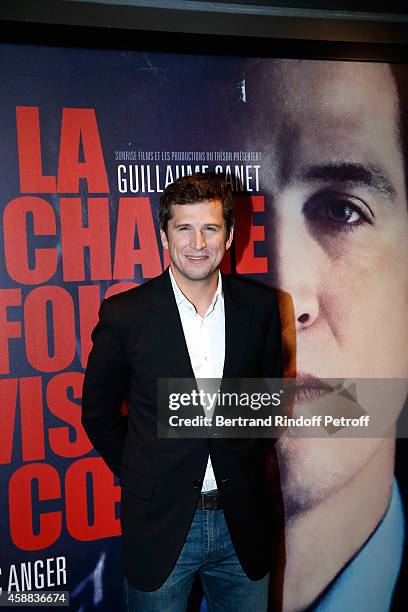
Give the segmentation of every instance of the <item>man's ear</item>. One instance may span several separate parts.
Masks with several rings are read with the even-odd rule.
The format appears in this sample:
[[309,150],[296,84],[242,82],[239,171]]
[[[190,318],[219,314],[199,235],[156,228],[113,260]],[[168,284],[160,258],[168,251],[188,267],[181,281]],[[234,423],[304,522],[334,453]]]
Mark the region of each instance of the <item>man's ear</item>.
[[227,251],[230,247],[232,243],[234,234],[234,227],[233,225],[230,229],[228,239],[227,237],[226,245],[226,249]]
[[167,236],[163,229],[160,229],[160,233],[161,241],[163,247],[168,250],[168,243]]

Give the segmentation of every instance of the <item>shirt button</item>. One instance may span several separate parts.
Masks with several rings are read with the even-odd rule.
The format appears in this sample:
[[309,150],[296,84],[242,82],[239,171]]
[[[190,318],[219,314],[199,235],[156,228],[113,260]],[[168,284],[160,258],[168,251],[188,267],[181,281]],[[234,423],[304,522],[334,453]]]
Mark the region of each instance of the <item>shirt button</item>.
[[202,485],[202,481],[198,480],[194,480],[193,483],[193,487],[196,489],[201,489]]

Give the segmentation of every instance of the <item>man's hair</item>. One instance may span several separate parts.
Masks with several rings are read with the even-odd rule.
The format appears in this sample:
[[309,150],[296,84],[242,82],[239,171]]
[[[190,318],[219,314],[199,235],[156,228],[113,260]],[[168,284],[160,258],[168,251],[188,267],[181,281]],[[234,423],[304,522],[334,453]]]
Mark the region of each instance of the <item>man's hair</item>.
[[193,204],[208,200],[217,200],[221,201],[226,229],[226,237],[228,237],[230,230],[234,224],[234,207],[232,191],[229,185],[226,185],[224,175],[212,173],[194,173],[194,174],[181,177],[171,184],[167,186],[160,199],[159,216],[161,230],[167,233],[168,220],[172,217],[171,205],[180,205]]

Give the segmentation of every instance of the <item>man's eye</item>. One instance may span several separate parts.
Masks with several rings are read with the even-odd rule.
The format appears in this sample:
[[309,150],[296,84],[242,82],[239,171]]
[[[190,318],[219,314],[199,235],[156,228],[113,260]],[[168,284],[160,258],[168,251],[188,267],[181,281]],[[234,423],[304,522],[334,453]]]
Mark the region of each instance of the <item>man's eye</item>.
[[349,223],[353,223],[361,219],[361,214],[352,206],[342,201],[333,201],[327,204],[327,218],[331,220],[336,222]]
[[304,207],[304,213],[308,221],[327,225],[335,231],[345,231],[355,229],[361,225],[368,223],[373,224],[373,218],[369,208],[364,206],[363,202],[358,204],[348,198],[326,194],[320,194],[308,201]]
[[217,231],[217,228],[213,227],[209,226],[211,227],[207,227],[206,230],[206,231],[213,232]]

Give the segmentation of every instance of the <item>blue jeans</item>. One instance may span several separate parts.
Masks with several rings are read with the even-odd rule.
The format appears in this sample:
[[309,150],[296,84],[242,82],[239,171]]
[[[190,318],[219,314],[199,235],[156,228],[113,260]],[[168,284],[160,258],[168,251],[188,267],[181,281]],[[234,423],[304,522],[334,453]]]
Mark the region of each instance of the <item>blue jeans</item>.
[[141,591],[130,585],[125,578],[124,582],[125,608],[130,612],[185,612],[195,573],[199,572],[207,605],[208,612],[267,612],[268,576],[260,580],[252,581],[245,574],[235,553],[222,510],[205,510],[197,509],[187,537],[177,562],[169,576],[159,589],[149,592]]

